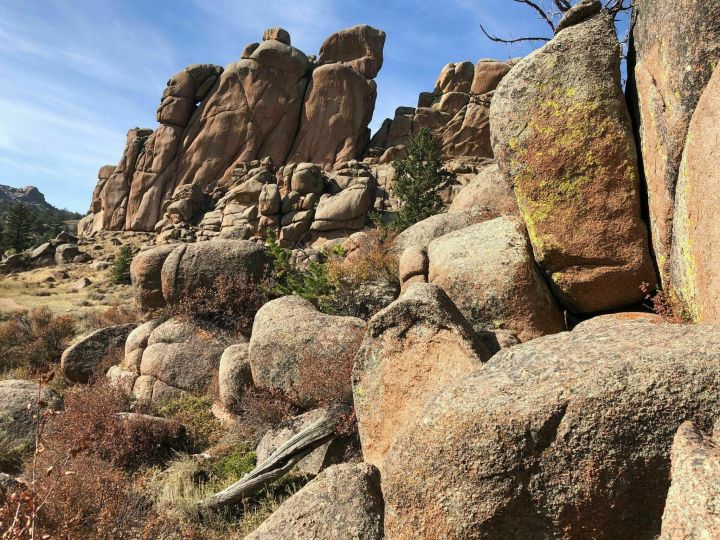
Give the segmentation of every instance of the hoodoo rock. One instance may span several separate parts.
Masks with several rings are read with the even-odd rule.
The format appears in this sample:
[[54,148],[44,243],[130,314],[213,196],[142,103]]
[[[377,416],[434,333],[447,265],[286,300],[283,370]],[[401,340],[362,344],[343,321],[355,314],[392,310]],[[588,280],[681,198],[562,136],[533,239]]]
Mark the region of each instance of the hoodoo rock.
[[295,401],[301,404],[333,400],[348,401],[351,396],[351,374],[353,362],[366,328],[366,322],[353,317],[333,316],[322,314],[308,301],[296,296],[285,296],[265,304],[258,312],[254,321],[249,351],[249,358],[254,382],[256,386],[283,391]]
[[720,323],[720,254],[720,219],[717,212],[720,204],[720,196],[717,191],[720,173],[716,165],[719,154],[718,143],[720,139],[720,70],[716,70],[699,101],[691,122],[679,174],[675,202],[672,237],[672,249],[670,263],[670,289],[680,300],[686,313],[696,322],[709,323]]
[[715,327],[668,324],[655,316],[626,314],[600,317],[579,325],[575,330],[541,338],[499,352],[479,370],[449,388],[427,405],[420,420],[404,431],[391,446],[383,467],[383,491],[386,503],[386,534],[391,538],[415,537],[422,538],[652,538],[658,534],[670,477],[670,450],[676,431],[685,420],[692,419],[707,431],[720,413],[720,396],[710,390],[720,384],[720,333]]
[[398,436],[421,417],[425,406],[437,393],[462,380],[470,373],[479,368],[490,356],[482,342],[449,298],[438,286],[423,283],[413,285],[395,302],[374,316],[369,323],[367,333],[358,352],[353,372],[353,395],[364,459],[382,470],[385,456]]
[[357,25],[331,35],[321,46],[318,61],[320,65],[338,62],[346,63],[355,70],[368,79],[373,79],[378,75],[383,63],[383,51],[386,37],[385,32],[366,25]]
[[634,19],[628,81],[629,93],[638,125],[639,140],[648,195],[649,217],[653,250],[665,285],[668,279],[676,188],[682,158],[688,138],[688,130],[693,113],[720,59],[720,3],[713,1],[681,0],[645,0],[634,3]]
[[620,49],[611,18],[605,14],[599,14],[586,21],[559,32],[552,41],[519,62],[501,82],[494,96],[491,108],[493,147],[501,170],[513,184],[520,212],[525,221],[537,263],[550,279],[562,303],[574,312],[593,312],[617,308],[642,300],[641,283],[654,285],[656,280],[648,246],[647,233],[641,215],[637,156],[630,121],[620,83]]

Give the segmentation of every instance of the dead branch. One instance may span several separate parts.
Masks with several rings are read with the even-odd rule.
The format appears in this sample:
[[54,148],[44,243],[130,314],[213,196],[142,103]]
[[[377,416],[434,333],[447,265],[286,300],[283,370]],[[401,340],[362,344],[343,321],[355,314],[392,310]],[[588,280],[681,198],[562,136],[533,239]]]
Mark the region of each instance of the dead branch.
[[514,39],[507,39],[494,36],[488,33],[484,27],[480,25],[481,30],[485,35],[489,39],[494,42],[502,43],[507,44],[513,44],[523,42],[549,42],[551,38],[543,37],[525,37]]

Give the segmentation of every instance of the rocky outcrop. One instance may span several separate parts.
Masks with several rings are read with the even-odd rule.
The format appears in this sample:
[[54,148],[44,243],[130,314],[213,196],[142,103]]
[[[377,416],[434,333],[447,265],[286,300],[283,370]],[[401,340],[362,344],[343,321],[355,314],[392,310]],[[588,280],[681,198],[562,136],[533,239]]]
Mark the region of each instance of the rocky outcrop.
[[717,165],[718,147],[717,142],[720,135],[720,70],[716,69],[714,74],[701,97],[691,121],[680,168],[675,201],[672,235],[672,250],[669,268],[670,274],[670,289],[679,300],[688,316],[697,322],[710,323],[720,322],[720,255],[718,247],[720,240],[720,223],[716,214],[720,199],[716,187],[720,177]]
[[493,163],[483,167],[473,180],[465,186],[457,193],[448,209],[448,213],[469,211],[475,209],[479,209],[486,213],[488,218],[494,218],[503,215],[517,214],[517,207],[513,189],[506,178],[501,172],[497,164]]
[[[56,410],[62,408],[62,400],[55,392],[46,388],[39,389],[38,384],[31,381],[9,379],[0,381],[0,450],[5,458],[19,457],[32,448],[35,440],[36,423],[33,416],[39,413],[40,408],[47,408]],[[42,401],[45,405],[38,405]]]
[[382,65],[384,33],[368,26],[357,26],[336,33],[324,43],[317,62],[292,46],[289,34],[279,27],[265,31],[263,42],[246,48],[241,59],[225,68],[207,64],[191,65],[173,76],[165,89],[157,115],[160,125],[156,131],[134,129],[130,132],[123,159],[112,172],[105,168],[101,172],[89,214],[78,227],[85,234],[102,229],[152,231],[161,222],[170,204],[183,205],[185,186],[193,186],[209,195],[217,185],[230,185],[235,170],[245,164],[262,161],[279,166],[292,162],[314,162],[330,169],[350,160],[360,158],[370,137],[367,127],[372,117],[376,94],[374,79]]
[[498,353],[481,368],[444,392],[425,408],[422,418],[401,433],[386,456],[383,472],[383,491],[386,503],[386,533],[388,537],[451,538],[474,537],[483,538],[652,538],[658,534],[670,476],[670,450],[677,428],[689,418],[707,430],[720,413],[720,398],[711,389],[720,384],[720,335],[715,327],[664,324],[657,316],[625,314],[597,318],[579,325],[574,331],[543,337]]
[[289,540],[381,540],[383,536],[383,501],[380,489],[380,474],[372,465],[361,463],[338,465],[329,468],[282,504],[256,531],[247,536],[245,540],[262,540],[274,538],[281,538]]
[[523,342],[542,335],[556,333],[565,330],[563,315],[533,260],[523,225],[517,218],[500,217],[447,234],[432,241],[428,247],[428,281],[442,288],[477,332],[498,330],[511,330]]
[[720,5],[715,1],[675,0],[644,0],[635,4],[628,86],[637,123],[644,172],[648,195],[649,215],[652,245],[664,284],[667,284],[677,181],[691,118],[698,102],[720,58]]
[[473,371],[481,367],[490,355],[474,331],[444,292],[438,286],[427,284],[414,284],[399,299],[371,319],[366,335],[358,352],[353,372],[353,395],[364,459],[382,470],[386,454],[405,427],[412,425],[421,417],[424,407],[436,394],[464,378]]
[[369,143],[370,155],[380,157],[380,162],[388,162],[394,148],[408,143],[411,136],[416,134],[423,128],[429,128],[440,145],[444,159],[461,158],[471,162],[494,155],[490,141],[489,107],[495,89],[500,81],[511,70],[509,64],[493,60],[480,60],[475,67],[471,62],[451,63],[445,66],[439,75],[433,92],[420,93],[417,108],[399,106],[392,120],[387,119],[380,130]]
[[354,358],[366,329],[366,322],[353,317],[333,316],[322,314],[308,301],[296,296],[285,296],[265,304],[258,312],[254,321],[249,351],[249,358],[255,386],[283,391],[294,401],[299,404],[334,401],[349,401],[351,393],[351,372]]
[[648,247],[647,234],[641,216],[637,157],[629,118],[619,80],[620,49],[612,22],[607,14],[599,14],[586,21],[559,32],[551,42],[519,62],[498,86],[492,105],[493,147],[501,170],[513,184],[520,212],[525,221],[537,263],[552,281],[555,291],[564,305],[576,312],[593,312],[621,307],[642,300],[641,283],[655,284],[655,275]]
[[671,483],[664,509],[660,540],[669,540],[691,538],[714,538],[720,536],[720,450],[717,439],[717,433],[712,437],[705,435],[695,428],[691,421],[681,425],[674,439],[671,454]]
[[68,348],[63,353],[61,359],[61,368],[64,375],[70,382],[87,383],[96,372],[108,355],[113,349],[123,350],[126,339],[135,326],[134,324],[124,324],[100,329],[78,339]]

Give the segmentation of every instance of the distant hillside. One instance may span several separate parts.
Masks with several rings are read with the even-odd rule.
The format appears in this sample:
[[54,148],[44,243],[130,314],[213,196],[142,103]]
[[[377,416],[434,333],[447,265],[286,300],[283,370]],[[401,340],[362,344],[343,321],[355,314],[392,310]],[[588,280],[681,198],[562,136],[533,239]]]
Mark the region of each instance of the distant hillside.
[[31,207],[38,220],[44,221],[47,218],[51,217],[54,219],[63,221],[80,219],[83,215],[64,209],[60,209],[47,202],[44,195],[35,186],[28,186],[21,188],[17,188],[5,185],[0,185],[0,218],[3,218],[15,204],[22,203]]

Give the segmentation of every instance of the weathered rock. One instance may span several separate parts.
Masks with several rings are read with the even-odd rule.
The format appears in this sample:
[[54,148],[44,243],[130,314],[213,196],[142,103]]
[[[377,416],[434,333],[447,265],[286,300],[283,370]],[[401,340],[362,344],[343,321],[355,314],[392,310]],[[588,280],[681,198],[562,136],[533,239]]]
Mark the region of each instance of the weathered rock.
[[510,70],[511,66],[506,63],[490,59],[482,59],[476,64],[474,70],[474,75],[471,87],[470,92],[474,94],[481,95],[495,90],[502,79]]
[[445,66],[438,77],[435,84],[434,95],[439,96],[445,93],[454,92],[470,93],[474,75],[474,66],[470,61],[464,61],[466,62],[450,63]]
[[420,538],[653,538],[659,533],[663,507],[670,479],[670,449],[676,430],[686,419],[694,419],[701,428],[708,429],[720,412],[720,398],[714,390],[720,382],[720,332],[713,327],[666,324],[658,317],[636,314],[623,314],[592,319],[569,332],[544,337],[498,352],[484,367],[445,391],[426,407],[423,418],[400,434],[386,458],[383,473],[387,534],[391,539],[412,536]]
[[598,0],[581,0],[575,4],[572,8],[567,11],[555,28],[555,33],[557,33],[564,29],[578,24],[586,20],[599,13],[603,7],[601,2]]
[[286,296],[267,303],[258,312],[254,321],[249,350],[249,358],[256,386],[281,390],[298,402],[311,402],[336,399],[347,400],[351,393],[351,373],[353,362],[366,328],[365,322],[353,317],[331,316],[320,313],[307,300],[294,296]]
[[358,352],[353,372],[353,395],[364,459],[382,470],[386,454],[402,429],[413,424],[420,418],[424,407],[438,392],[463,379],[489,358],[489,354],[471,327],[444,292],[437,286],[429,284],[412,284],[399,299],[371,319],[366,335]]
[[[62,405],[62,399],[53,391],[43,387],[40,392],[37,383],[24,380],[9,380],[0,380],[0,449],[4,456],[21,455],[31,449],[35,439],[35,422],[32,417],[41,408],[47,407],[58,410]],[[45,403],[39,406],[39,402]]]
[[278,27],[274,27],[268,29],[264,31],[263,36],[263,41],[270,40],[276,40],[289,46],[291,45],[291,38],[289,33],[285,29]]
[[68,286],[68,290],[74,292],[78,292],[90,286],[93,282],[88,278],[84,277],[77,280]]
[[76,244],[62,244],[56,247],[55,252],[55,260],[56,264],[60,264],[69,263],[79,254],[79,249]]
[[[314,423],[331,414],[327,409],[315,409],[284,422],[265,433],[259,443],[256,450],[257,461],[258,465],[268,458],[291,438]],[[347,448],[347,438],[337,437],[314,450],[304,458],[296,465],[295,470],[303,475],[315,476],[328,467],[343,462],[344,453]]]
[[257,284],[267,272],[269,261],[263,246],[247,241],[225,240],[217,240],[212,242],[189,244],[179,246],[168,255],[163,264],[161,275],[163,295],[167,303],[174,304],[190,297],[197,289],[213,287],[217,279],[223,275]]
[[499,85],[492,102],[493,146],[501,171],[513,182],[520,212],[526,223],[536,260],[541,268],[550,278],[561,301],[573,311],[592,312],[616,308],[642,300],[641,283],[655,284],[655,276],[649,252],[646,231],[641,217],[636,150],[619,77],[620,49],[610,16],[601,14],[557,34],[553,40],[518,63]]
[[364,181],[359,180],[354,184],[334,195],[321,198],[314,214],[314,220],[310,229],[317,231],[325,231],[343,229],[362,229],[365,224],[367,212],[371,209],[374,197],[375,181]]
[[141,360],[143,351],[147,346],[150,335],[163,321],[159,319],[155,319],[142,324],[130,332],[125,342],[125,354],[122,366],[126,369],[135,373],[139,374]]
[[[143,351],[140,366],[140,375],[151,378],[153,383],[152,402],[164,401],[157,392],[163,392],[175,395],[177,391],[198,392],[205,391],[217,372],[223,352],[235,339],[231,334],[220,329],[203,326],[177,318],[173,318],[156,327],[148,337],[147,346]],[[139,398],[138,383],[147,384],[138,379],[135,384],[135,394]],[[157,388],[157,383],[162,383],[172,389]]]
[[383,536],[383,501],[380,489],[380,476],[378,471],[369,464],[353,464],[337,465],[327,469],[284,503],[254,532],[247,536],[245,540],[261,540],[278,538],[298,540],[381,540]]
[[114,349],[123,350],[126,339],[135,326],[134,324],[124,324],[101,329],[81,337],[63,352],[61,359],[61,368],[65,377],[72,382],[87,383],[110,352]]
[[143,311],[162,308],[166,305],[162,290],[161,273],[164,262],[170,254],[178,246],[170,245],[162,245],[139,253],[133,259],[130,268],[130,274],[136,305]]
[[517,213],[517,206],[513,189],[501,172],[497,164],[491,164],[482,168],[476,177],[455,196],[448,210],[449,213],[472,210],[476,208],[485,211],[490,218]]
[[671,454],[671,483],[664,509],[660,540],[695,538],[713,538],[720,537],[720,448],[718,447],[717,434],[712,438],[699,432],[690,421],[681,425],[674,439]]
[[381,69],[383,62],[383,51],[386,36],[385,32],[366,25],[357,25],[335,33],[325,40],[321,47],[318,61],[320,65],[337,62],[347,63],[367,79],[374,79]]
[[262,187],[258,201],[258,208],[260,213],[264,215],[274,215],[280,213],[281,203],[280,195],[276,184],[267,184]]
[[689,124],[694,110],[720,58],[720,4],[714,1],[676,0],[644,0],[635,4],[628,86],[638,128],[645,180],[647,187],[652,246],[663,281],[667,285],[668,265],[671,248],[672,220],[677,179]]
[[428,247],[429,268],[428,281],[441,287],[460,310],[476,331],[501,329],[513,331],[523,342],[540,336],[565,330],[563,314],[553,298],[544,279],[539,273],[533,260],[523,226],[516,218],[501,217],[452,232],[433,240]]
[[374,110],[377,91],[375,82],[370,80],[347,64],[335,63],[320,66],[313,71],[303,106],[300,127],[288,161],[318,163],[330,168],[333,164],[360,158],[369,141],[368,125]]
[[485,220],[486,218],[484,212],[474,210],[439,214],[432,216],[409,227],[397,236],[395,240],[395,248],[401,253],[408,248],[412,246],[423,248],[427,248],[431,241],[444,235]]
[[220,403],[228,410],[233,410],[238,401],[242,396],[248,386],[252,386],[253,382],[251,369],[248,357],[248,344],[243,343],[230,346],[223,353],[220,360],[218,382]]
[[716,187],[720,177],[720,172],[716,166],[718,141],[720,134],[720,70],[716,70],[698,104],[689,127],[687,140],[680,169],[675,201],[672,235],[672,248],[670,264],[670,289],[680,300],[688,315],[696,322],[711,323],[720,322],[720,254],[717,249],[720,238],[717,210],[720,199]]

